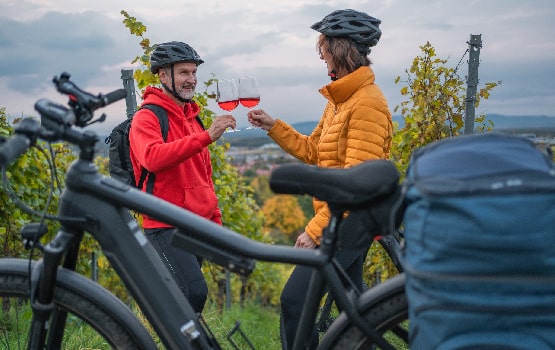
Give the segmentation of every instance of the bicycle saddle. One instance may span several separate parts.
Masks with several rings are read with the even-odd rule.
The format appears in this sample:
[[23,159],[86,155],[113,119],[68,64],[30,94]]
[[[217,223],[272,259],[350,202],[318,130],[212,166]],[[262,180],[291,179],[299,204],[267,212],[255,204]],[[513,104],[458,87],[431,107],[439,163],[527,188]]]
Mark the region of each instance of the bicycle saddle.
[[400,175],[394,164],[386,160],[370,160],[348,168],[323,168],[300,163],[285,164],[273,170],[270,176],[270,187],[277,194],[306,194],[327,202],[328,205],[341,206],[350,208],[393,193],[397,187]]

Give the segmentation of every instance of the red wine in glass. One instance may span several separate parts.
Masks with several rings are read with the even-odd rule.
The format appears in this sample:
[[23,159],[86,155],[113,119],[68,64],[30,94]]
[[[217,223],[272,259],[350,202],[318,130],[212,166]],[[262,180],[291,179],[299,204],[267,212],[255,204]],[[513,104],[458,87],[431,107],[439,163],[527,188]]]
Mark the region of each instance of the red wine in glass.
[[[257,81],[254,77],[248,76],[239,78],[239,101],[244,107],[248,108],[252,108],[260,103],[260,94],[258,86]],[[254,127],[250,126],[245,129],[254,129]]]
[[[216,101],[221,109],[228,111],[228,112],[233,110],[237,107],[239,103],[239,99],[237,86],[234,79],[230,79],[226,80],[217,80],[217,94]],[[236,129],[234,130],[227,130],[224,132],[229,132],[240,131]]]
[[238,106],[239,102],[238,100],[233,100],[231,101],[222,101],[218,102],[219,107],[224,110],[228,111],[232,111],[233,110]]
[[247,108],[251,108],[254,107],[259,104],[260,98],[261,97],[255,97],[253,98],[240,98],[239,101],[241,104],[242,105]]

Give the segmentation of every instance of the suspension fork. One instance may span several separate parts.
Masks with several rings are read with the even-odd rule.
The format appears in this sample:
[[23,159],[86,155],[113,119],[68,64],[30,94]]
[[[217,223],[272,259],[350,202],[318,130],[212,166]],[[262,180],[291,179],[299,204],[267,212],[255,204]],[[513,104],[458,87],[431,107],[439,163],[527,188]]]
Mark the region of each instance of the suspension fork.
[[30,297],[33,314],[28,342],[28,349],[43,349],[48,334],[47,349],[60,349],[67,316],[67,312],[58,310],[53,303],[58,268],[63,258],[64,262],[63,267],[73,270],[75,270],[79,246],[83,236],[83,231],[73,231],[62,228],[57,234],[44,248],[43,259],[36,264],[32,271]]

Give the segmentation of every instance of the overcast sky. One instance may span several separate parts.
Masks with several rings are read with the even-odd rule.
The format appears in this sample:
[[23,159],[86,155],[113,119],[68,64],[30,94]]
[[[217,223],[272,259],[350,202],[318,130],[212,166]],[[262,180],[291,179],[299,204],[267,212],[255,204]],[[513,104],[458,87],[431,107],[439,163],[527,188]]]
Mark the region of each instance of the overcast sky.
[[[317,90],[329,82],[324,61],[320,60],[315,48],[318,33],[309,27],[335,9],[351,8],[365,12],[382,20],[382,38],[371,54],[377,82],[382,88],[392,111],[404,98],[398,93],[403,85],[393,83],[397,76],[406,77],[405,71],[420,52],[420,46],[429,41],[435,48],[438,56],[449,60],[449,66],[455,67],[467,49],[471,34],[481,34],[483,45],[480,53],[479,88],[486,82],[502,81],[502,85],[495,88],[489,100],[483,102],[477,112],[513,115],[542,115],[555,116],[555,2],[551,0],[468,0],[464,2],[451,0],[363,0],[341,1],[303,0],[212,0],[206,1],[172,0],[0,0],[0,104],[10,116],[37,115],[32,106],[36,100],[44,97],[65,103],[67,98],[57,95],[51,81],[53,76],[68,71],[76,83],[93,93],[106,92],[122,87],[121,69],[132,69],[131,60],[140,53],[139,38],[132,36],[122,22],[121,10],[125,10],[147,26],[146,36],[153,43],[178,40],[191,44],[206,62],[198,68],[199,90],[212,73],[218,78],[238,78],[243,75],[252,75],[258,78],[262,96],[260,106],[273,116],[291,123],[318,120],[326,102]],[[110,128],[125,117],[125,104],[122,100],[106,110],[109,119],[99,130]],[[241,126],[246,123],[246,108],[240,107],[233,112]],[[467,54],[459,70],[462,77],[467,76]]]

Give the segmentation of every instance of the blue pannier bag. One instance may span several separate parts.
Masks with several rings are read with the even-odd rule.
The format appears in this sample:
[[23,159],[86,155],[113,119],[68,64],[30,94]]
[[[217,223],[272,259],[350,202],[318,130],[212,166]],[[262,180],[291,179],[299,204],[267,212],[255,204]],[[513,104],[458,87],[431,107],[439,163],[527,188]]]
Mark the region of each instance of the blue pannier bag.
[[405,242],[406,290],[409,307],[409,337],[411,349],[421,350],[440,349],[555,349],[555,170],[551,157],[527,138],[496,133],[452,137],[417,149],[413,154],[402,186],[404,193],[404,212],[403,217]]

